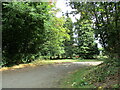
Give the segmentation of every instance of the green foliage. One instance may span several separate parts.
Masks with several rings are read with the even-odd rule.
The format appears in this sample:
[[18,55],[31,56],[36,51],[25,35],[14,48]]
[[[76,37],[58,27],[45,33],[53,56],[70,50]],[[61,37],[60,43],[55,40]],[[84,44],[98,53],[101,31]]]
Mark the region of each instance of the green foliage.
[[[100,37],[100,41],[107,52],[110,56],[114,57],[119,58],[120,54],[119,56],[120,50],[119,51],[120,43],[120,37],[119,39],[120,35],[120,29],[119,31],[120,24],[119,26],[120,20],[119,22],[120,13],[119,8],[120,10],[119,4],[120,6],[120,2],[115,3],[113,2],[107,3],[103,2],[105,3],[96,3],[100,6],[99,7],[93,3],[93,5],[94,5],[96,9],[94,10],[94,14],[96,13],[100,13],[98,17],[98,15],[95,15],[96,23],[96,32],[95,32],[97,37]],[[100,10],[101,8],[102,10],[102,11]],[[104,19],[105,18],[107,19]]]
[[[77,10],[72,12],[75,14],[78,14],[79,13],[81,18],[80,21],[81,23],[81,21],[85,22],[86,20],[90,22],[86,22],[86,24],[84,26],[91,23],[91,22],[94,24],[89,27],[94,29],[95,37],[99,40],[106,52],[106,54],[107,54],[112,58],[120,58],[120,49],[119,51],[120,43],[120,29],[119,31],[120,25],[120,20],[119,22],[120,16],[120,2],[85,2],[87,3],[81,2],[70,2],[69,5],[74,9],[75,9]],[[82,24],[81,24],[82,26],[84,25]],[[79,25],[78,27],[80,27]]]
[[63,42],[67,39],[69,39],[69,36],[67,32],[68,29],[63,27],[65,22],[63,17],[59,18],[53,16],[53,18],[52,16],[48,22],[47,20],[45,24],[46,34],[46,38],[47,38],[45,43],[44,44],[44,51],[42,52],[44,52],[50,55],[50,56],[54,56],[63,54],[65,51],[64,52]]
[[[74,88],[94,88],[98,87],[107,88],[118,88],[119,86],[118,82],[119,74],[120,74],[119,71],[120,66],[118,66],[118,65],[113,59],[114,63],[107,62],[112,60],[105,60],[107,61],[97,66],[87,67],[82,68],[78,70],[77,70],[71,74],[66,78],[64,80],[62,83],[62,88],[67,88],[65,87]],[[114,82],[114,84],[109,84],[112,82]],[[96,85],[97,84],[99,85]]]
[[72,74],[70,74],[66,79],[65,77],[64,82],[61,83],[61,87],[64,88],[69,88],[67,87],[72,88],[93,88],[94,86],[95,85],[91,85],[87,82],[89,81],[84,80],[87,79],[83,76],[86,75],[88,73],[90,68],[86,67],[87,68],[82,68],[78,70],[77,69],[74,73],[73,71]]
[[120,84],[115,84],[111,87],[114,88],[119,88],[120,86]]
[[[115,2],[117,3],[112,2],[108,3],[104,2],[90,2],[86,3],[78,2],[70,2],[70,6],[74,9],[76,9],[76,11],[72,11],[71,14],[80,14],[80,19],[75,19],[78,20],[74,23],[73,23],[69,16],[69,14],[67,14],[67,18],[64,17],[58,18],[54,15],[60,10],[55,8],[54,9],[55,5],[51,5],[47,2],[5,2],[3,3],[2,4],[3,8],[2,9],[2,21],[3,27],[2,34],[3,52],[2,50],[3,56],[3,61],[4,65],[8,66],[10,65],[29,62],[33,61],[38,58],[40,57],[38,56],[46,57],[43,59],[50,59],[58,57],[69,58],[76,57],[73,55],[79,56],[79,58],[94,58],[94,56],[99,54],[99,51],[97,47],[97,44],[94,42],[95,38],[100,40],[100,42],[106,52],[103,54],[107,54],[113,58],[119,58],[120,56],[120,49],[119,51],[120,43],[120,33],[119,29],[120,27],[119,23],[120,23],[119,19],[120,13],[120,2]],[[76,37],[74,37],[74,34],[76,34]],[[99,50],[102,51],[104,50]]]
[[[33,55],[38,53],[40,49],[42,44],[43,44],[45,40],[44,39],[44,19],[47,19],[48,17],[48,12],[47,14],[48,8],[44,8],[48,6],[48,4],[46,3],[41,3],[43,2],[37,3],[33,3],[16,2],[12,3],[3,3],[3,21],[2,19],[3,25],[3,29],[2,33],[3,39],[3,62],[5,62],[8,66],[12,64],[18,64],[24,62],[33,60]],[[43,14],[44,12],[44,16]]]
[[2,50],[3,56],[3,61],[4,65],[8,66],[16,64],[24,63],[33,61],[34,60],[40,56],[47,57],[47,58],[51,56],[60,55],[64,53],[63,41],[64,41],[69,38],[69,35],[67,33],[67,28],[65,28],[63,27],[65,22],[64,19],[65,18],[59,18],[55,17],[55,15],[56,11],[52,8],[54,5],[49,5],[49,3],[45,2],[12,2],[10,3],[2,3],[3,7],[2,13],[3,17],[2,19],[3,27],[2,34],[3,38],[3,52]]
[[74,41],[74,35],[73,37],[74,33],[73,28],[73,23],[70,17],[67,17],[65,22],[64,27],[68,29],[70,31],[67,31],[70,37],[70,39],[65,40],[64,43],[65,52],[64,57],[68,58],[72,58],[74,53],[75,53],[74,50],[74,45],[73,47]]
[[[116,83],[115,85],[111,85],[109,86],[110,82],[118,81],[119,76],[120,74],[118,70],[120,69],[120,63],[119,65],[120,57],[120,15],[120,3],[119,1],[117,2],[69,2],[69,4],[74,11],[70,12],[75,16],[76,14],[80,14],[80,19],[76,19],[77,21],[75,24],[75,28],[78,35],[76,42],[77,43],[76,50],[76,51],[79,51],[75,53],[76,55],[78,54],[82,56],[84,58],[89,58],[95,54],[98,54],[98,50],[95,45],[93,36],[93,34],[95,38],[99,40],[102,45],[104,49],[98,49],[101,51],[105,52],[104,54],[108,55],[113,59],[106,59],[105,63],[101,64],[101,65],[90,68],[90,70],[84,70],[84,73],[82,70],[78,71],[71,76],[68,81],[69,82],[66,82],[68,86],[66,87],[71,87],[71,85],[75,88],[83,88],[83,86],[90,88],[90,86],[95,84],[99,84],[98,89],[103,89],[104,87],[119,87],[119,84],[117,84],[119,82],[114,82]],[[91,55],[91,51],[93,51],[93,46],[94,48],[94,54],[92,53]],[[108,86],[106,85],[107,83],[108,85]],[[94,87],[93,85],[92,88]]]
[[[115,88],[115,85],[117,89],[118,87],[116,86],[120,86],[119,85],[117,81],[118,79],[119,77],[119,73],[118,69],[119,71],[119,66],[117,66],[117,63],[112,63],[108,62],[110,63],[106,62],[102,64],[91,69],[89,73],[86,75],[84,76],[88,79],[87,80],[90,84],[94,84],[95,86],[96,83],[100,83],[96,86],[98,87],[102,87],[105,88],[103,87],[111,88]],[[115,83],[114,84],[110,84],[110,82],[113,82]],[[117,82],[115,82],[113,81],[115,81]]]
[[82,19],[77,20],[77,22],[75,22],[75,28],[77,35],[76,40],[77,46],[76,50],[77,49],[76,53],[82,58],[92,58],[95,56],[93,55],[98,55],[99,53],[97,46],[97,45],[94,41],[94,32],[92,28],[91,29],[92,24],[90,20],[89,21],[85,19],[81,18]]

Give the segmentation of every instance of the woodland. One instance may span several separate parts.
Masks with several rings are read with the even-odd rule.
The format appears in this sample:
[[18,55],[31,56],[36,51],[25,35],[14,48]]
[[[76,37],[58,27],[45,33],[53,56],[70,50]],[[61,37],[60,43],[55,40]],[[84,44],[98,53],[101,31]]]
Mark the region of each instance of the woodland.
[[[70,8],[75,9],[75,10],[69,13],[65,12],[61,18],[56,17],[56,12],[61,11],[57,8],[55,8],[55,4],[51,4],[50,2],[3,2],[2,5],[2,47],[3,65],[7,66],[17,64],[23,63],[27,63],[36,60],[37,58],[50,59],[71,58],[83,58],[87,59],[96,58],[97,55],[99,55],[99,51],[103,49],[104,54],[111,58],[117,59],[117,61],[120,57],[120,2],[109,2],[111,3],[105,2],[70,2],[66,4],[72,7]],[[76,14],[80,14],[80,19],[76,19],[77,21],[73,23],[69,15],[71,15],[75,16]],[[95,40],[99,40],[103,48],[101,49],[97,48],[97,43],[95,43]]]
[[[69,84],[74,86],[72,87],[78,88],[86,85],[90,85],[96,83],[103,83],[96,86],[100,88],[104,87],[109,87],[108,82],[113,82],[119,80],[117,79],[120,75],[120,46],[120,2],[71,2],[66,2],[66,5],[71,7],[74,11],[63,13],[62,17],[56,17],[56,14],[61,10],[58,8],[56,8],[56,3],[48,2],[2,2],[2,61],[1,65],[4,67],[10,67],[16,65],[23,64],[27,64],[38,60],[62,60],[66,59],[81,60],[89,60],[93,59],[98,60],[105,56],[103,64],[97,66],[90,69],[82,69],[77,72],[73,75],[72,79],[75,79]],[[71,15],[74,17],[79,14],[79,18],[76,18],[76,22],[72,22]],[[120,85],[118,83],[114,83],[112,87],[119,87]],[[98,47],[98,42],[94,41],[98,40],[102,47]],[[87,73],[82,77],[84,72]],[[112,81],[111,77],[115,77]],[[101,85],[105,83],[108,85]]]

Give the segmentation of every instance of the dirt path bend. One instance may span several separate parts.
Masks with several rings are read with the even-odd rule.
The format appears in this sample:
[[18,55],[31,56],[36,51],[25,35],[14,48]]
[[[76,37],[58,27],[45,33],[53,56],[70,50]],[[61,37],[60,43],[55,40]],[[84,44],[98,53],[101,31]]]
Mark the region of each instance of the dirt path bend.
[[76,62],[72,63],[67,63],[59,64],[49,65],[34,67],[35,68],[29,67],[21,69],[12,70],[8,71],[3,71],[2,74],[2,88],[57,88],[59,87],[59,83],[61,79],[62,79],[71,72],[77,69],[91,65],[97,65],[101,63],[102,62],[84,62],[86,63],[82,62],[81,63],[79,62]]

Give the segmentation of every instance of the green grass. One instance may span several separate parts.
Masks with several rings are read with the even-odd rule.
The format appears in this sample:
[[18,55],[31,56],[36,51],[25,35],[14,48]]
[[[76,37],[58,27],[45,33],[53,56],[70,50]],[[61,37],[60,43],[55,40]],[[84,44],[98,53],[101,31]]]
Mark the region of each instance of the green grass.
[[[84,68],[84,67],[78,70],[77,70],[64,79],[61,83],[61,87],[64,88],[94,88],[98,87],[96,88],[101,88],[108,87],[109,83],[110,82],[114,82],[116,79],[116,73],[117,75],[119,68],[120,70],[120,66],[117,65],[117,63],[110,63],[106,62],[102,64],[97,66],[87,67]],[[117,88],[120,87],[120,85],[119,85],[115,82],[116,83],[111,83],[113,84],[109,87],[115,88],[113,87]],[[111,79],[109,81],[105,78],[109,78]],[[99,83],[98,84],[96,87],[95,83]],[[114,77],[114,79],[112,79],[110,78]]]
[[84,67],[86,68],[82,68],[77,70],[70,75],[66,78],[64,79],[66,80],[62,81],[61,86],[63,88],[89,88],[93,87],[93,85],[89,85],[89,84],[85,79],[84,75],[85,75],[89,72],[90,68],[91,67]]

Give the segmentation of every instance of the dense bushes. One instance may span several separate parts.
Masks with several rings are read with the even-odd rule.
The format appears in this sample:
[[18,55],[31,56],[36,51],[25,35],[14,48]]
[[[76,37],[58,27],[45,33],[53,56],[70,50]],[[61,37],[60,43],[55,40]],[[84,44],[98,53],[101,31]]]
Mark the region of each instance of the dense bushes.
[[[54,4],[51,5],[47,2],[4,2],[6,3],[2,3],[3,8],[2,9],[2,21],[3,25],[2,36],[2,41],[3,65],[6,66],[10,66],[15,64],[26,63],[30,62],[40,57],[41,58],[45,59],[64,58],[72,58],[74,54],[79,56],[82,58],[93,58],[93,56],[97,54],[97,48],[94,42],[93,33],[92,28],[88,25],[87,24],[87,29],[83,28],[86,27],[86,26],[83,25],[82,29],[75,31],[73,29],[75,25],[69,17],[64,17],[58,18],[54,15],[60,10],[56,9]],[[74,35],[76,33],[78,34],[78,38],[75,38]],[[75,47],[74,44],[78,44]],[[83,35],[81,34],[84,33]]]
[[[67,29],[63,28],[64,20],[64,18],[57,18],[53,15],[56,11],[52,9],[53,5],[49,5],[49,3],[45,2],[36,2],[38,3],[32,2],[13,2],[11,3],[2,3],[3,7],[2,14],[3,15],[2,19],[3,25],[2,36],[3,36],[2,40],[3,46],[3,52],[2,50],[3,56],[3,61],[4,65],[8,66],[10,65],[28,62],[30,62],[37,58],[37,57],[41,55],[43,56],[47,56],[48,54],[53,55],[60,53],[59,54],[63,53],[64,51],[61,52],[61,50],[63,50],[62,46],[62,42],[69,37],[66,32],[66,30]],[[49,11],[53,11],[52,13]]]

